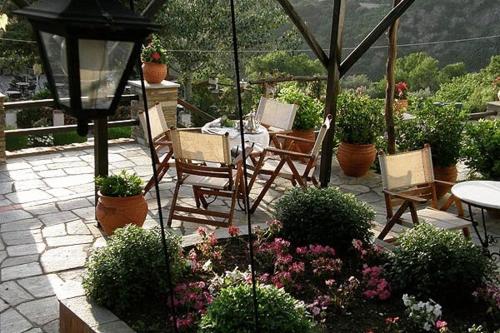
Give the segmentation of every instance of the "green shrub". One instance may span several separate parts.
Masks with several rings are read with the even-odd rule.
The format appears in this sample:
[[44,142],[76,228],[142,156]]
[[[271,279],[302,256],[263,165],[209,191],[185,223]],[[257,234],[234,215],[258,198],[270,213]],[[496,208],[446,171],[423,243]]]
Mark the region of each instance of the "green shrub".
[[127,197],[137,195],[141,193],[142,189],[142,180],[135,174],[128,174],[124,169],[118,174],[105,177],[96,177],[95,182],[96,186],[102,194],[106,196],[117,197]]
[[477,122],[469,123],[466,129],[465,142],[463,146],[463,154],[466,164],[472,172],[478,172],[487,179],[500,180],[500,120],[481,120]]
[[[21,136],[9,136],[5,138],[6,142],[6,150],[9,151],[13,151],[26,148],[28,147],[28,137],[25,135]],[[10,130],[15,128],[8,126],[7,125],[6,130]]]
[[494,267],[491,260],[486,257],[480,248],[476,246],[469,240],[465,239],[461,233],[454,231],[449,231],[438,229],[427,223],[421,223],[398,238],[398,246],[394,251],[388,271],[392,288],[401,293],[407,293],[422,298],[431,298],[439,302],[450,304],[456,301],[472,298],[472,292],[477,288],[492,274]]
[[83,137],[79,135],[75,132],[68,132],[66,133],[54,133],[53,136],[53,144],[56,145],[66,145],[74,143],[82,143],[87,141],[87,137]]
[[[108,245],[95,251],[89,259],[86,265],[86,274],[83,281],[83,285],[87,296],[109,309],[122,318],[138,311],[146,312],[153,307],[164,306],[168,288],[165,258],[162,245],[160,232],[155,230],[146,230],[136,226],[130,225],[123,228],[117,229],[108,241]],[[183,268],[183,262],[180,256],[180,238],[168,232],[166,236],[170,259],[171,275],[174,282],[178,279]]]
[[433,104],[432,100],[417,100],[412,103],[409,108],[409,112],[414,114],[415,119],[407,120],[398,122],[397,139],[398,146],[401,151],[408,151],[420,149],[426,144],[431,144],[433,162],[434,166],[443,167],[448,167],[456,164],[460,156],[462,137],[464,125],[467,116],[463,110],[451,105],[438,106]]
[[279,99],[286,103],[295,104],[299,106],[294,122],[293,128],[299,130],[307,130],[316,128],[322,123],[323,107],[321,102],[314,98],[309,96],[300,90],[300,89],[295,83],[282,88],[279,93]]
[[383,101],[372,99],[365,95],[360,95],[353,93],[344,93],[339,96],[338,103],[339,116],[338,117],[338,136],[340,141],[353,144],[373,144],[378,136],[382,134],[384,126],[383,111]]
[[[219,294],[209,306],[207,312],[202,318],[200,325],[199,332],[206,333],[244,333],[253,332],[255,328],[254,324],[252,289],[251,284],[243,284],[222,289]],[[259,326],[260,332],[273,333],[304,333],[313,332],[314,328],[312,322],[309,318],[304,306],[283,290],[273,286],[257,285],[257,291]]]
[[312,187],[305,190],[297,188],[289,191],[280,198],[276,205],[276,218],[284,224],[281,232],[282,236],[297,246],[313,244],[329,245],[333,247],[341,254],[345,254],[351,247],[352,239],[358,239],[367,243],[371,237],[370,222],[374,219],[375,213],[368,205],[357,199],[354,195],[341,192],[338,188],[330,188],[320,189]]
[[109,128],[108,131],[108,139],[113,139],[126,138],[130,138],[132,134],[132,127],[128,126],[130,127],[121,127]]

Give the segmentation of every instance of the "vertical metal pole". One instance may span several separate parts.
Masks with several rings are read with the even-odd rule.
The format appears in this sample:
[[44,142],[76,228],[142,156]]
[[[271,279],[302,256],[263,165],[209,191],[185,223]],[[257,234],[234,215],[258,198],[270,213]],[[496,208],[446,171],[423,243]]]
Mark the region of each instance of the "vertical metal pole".
[[[108,133],[107,118],[94,119],[94,160],[95,176],[107,176],[109,171],[108,166]],[[95,194],[95,205],[97,205],[98,200],[97,189],[96,187]]]
[[332,122],[330,128],[327,132],[322,145],[320,172],[320,179],[321,187],[327,187],[330,181],[332,160],[333,156],[333,141],[335,132],[335,128],[337,105],[337,100],[340,89],[340,67],[341,59],[343,30],[346,0],[334,0],[334,4],[333,11],[329,61],[327,70],[328,70],[325,112],[325,117],[332,114]]
[[240,80],[240,70],[238,44],[236,21],[236,14],[234,0],[230,0],[231,17],[232,39],[234,60],[235,72],[235,83],[237,95],[237,105],[239,116],[239,128],[241,137],[241,141],[243,165],[243,176],[244,174],[243,185],[245,213],[247,218],[248,238],[249,245],[250,265],[252,285],[253,306],[255,330],[256,333],[260,333],[259,323],[258,304],[256,284],[257,284],[255,270],[254,247],[252,231],[252,227],[248,186],[248,173],[246,159],[245,135],[244,131],[242,101]]

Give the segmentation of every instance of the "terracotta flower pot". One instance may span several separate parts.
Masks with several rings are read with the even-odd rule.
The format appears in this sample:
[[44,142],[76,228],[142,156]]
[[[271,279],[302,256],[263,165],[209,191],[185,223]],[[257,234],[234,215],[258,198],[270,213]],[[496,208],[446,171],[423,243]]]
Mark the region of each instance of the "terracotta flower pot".
[[374,144],[351,144],[342,142],[337,151],[337,159],[345,175],[353,177],[360,177],[365,175],[368,171],[375,160],[376,156],[376,149]]
[[98,192],[99,197],[96,212],[97,219],[103,230],[108,235],[113,234],[114,230],[118,228],[123,227],[128,224],[134,224],[138,226],[142,226],[146,217],[148,209],[147,203],[142,194],[129,197],[113,197],[105,196]]
[[[313,129],[308,129],[310,130],[294,130],[288,135],[301,138],[309,140],[315,141],[315,134]],[[309,153],[312,149],[315,143],[299,142],[295,141],[291,148],[292,151],[296,151],[304,153]],[[289,143],[289,140],[285,140],[285,147],[288,147]]]
[[[456,165],[446,167],[433,167],[435,180],[436,179],[451,182],[456,182],[458,175]],[[440,184],[436,184],[436,189],[437,197],[440,198],[450,191],[451,186],[447,185]]]
[[165,78],[167,74],[167,65],[165,64],[161,64],[150,62],[145,62],[142,66],[143,71],[144,75],[144,78],[148,83],[153,84],[161,83]]
[[401,113],[406,111],[408,107],[408,100],[406,99],[396,99],[394,102],[394,108],[395,112]]

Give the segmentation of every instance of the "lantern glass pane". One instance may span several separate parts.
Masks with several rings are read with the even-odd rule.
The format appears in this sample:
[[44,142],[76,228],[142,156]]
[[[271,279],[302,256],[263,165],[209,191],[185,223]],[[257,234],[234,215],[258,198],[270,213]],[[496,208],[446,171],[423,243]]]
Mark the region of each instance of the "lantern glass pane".
[[41,31],[40,34],[43,46],[47,59],[55,84],[57,96],[56,97],[60,103],[66,106],[70,107],[69,90],[69,83],[67,66],[66,47],[66,39],[62,36],[55,34]]
[[117,89],[131,55],[134,46],[133,42],[80,39],[79,44],[80,73],[82,109],[89,109],[100,110],[109,108]]

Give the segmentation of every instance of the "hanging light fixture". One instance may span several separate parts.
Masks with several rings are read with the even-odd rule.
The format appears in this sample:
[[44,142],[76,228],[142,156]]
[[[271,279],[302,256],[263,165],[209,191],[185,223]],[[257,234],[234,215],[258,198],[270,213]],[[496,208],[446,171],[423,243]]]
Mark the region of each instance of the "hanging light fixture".
[[26,17],[32,25],[40,49],[40,53],[50,89],[58,106],[66,112],[76,117],[78,121],[77,131],[81,136],[88,133],[88,119],[102,119],[114,114],[130,73],[140,54],[142,41],[156,28],[149,20],[127,8],[115,0],[41,0],[14,13]]

